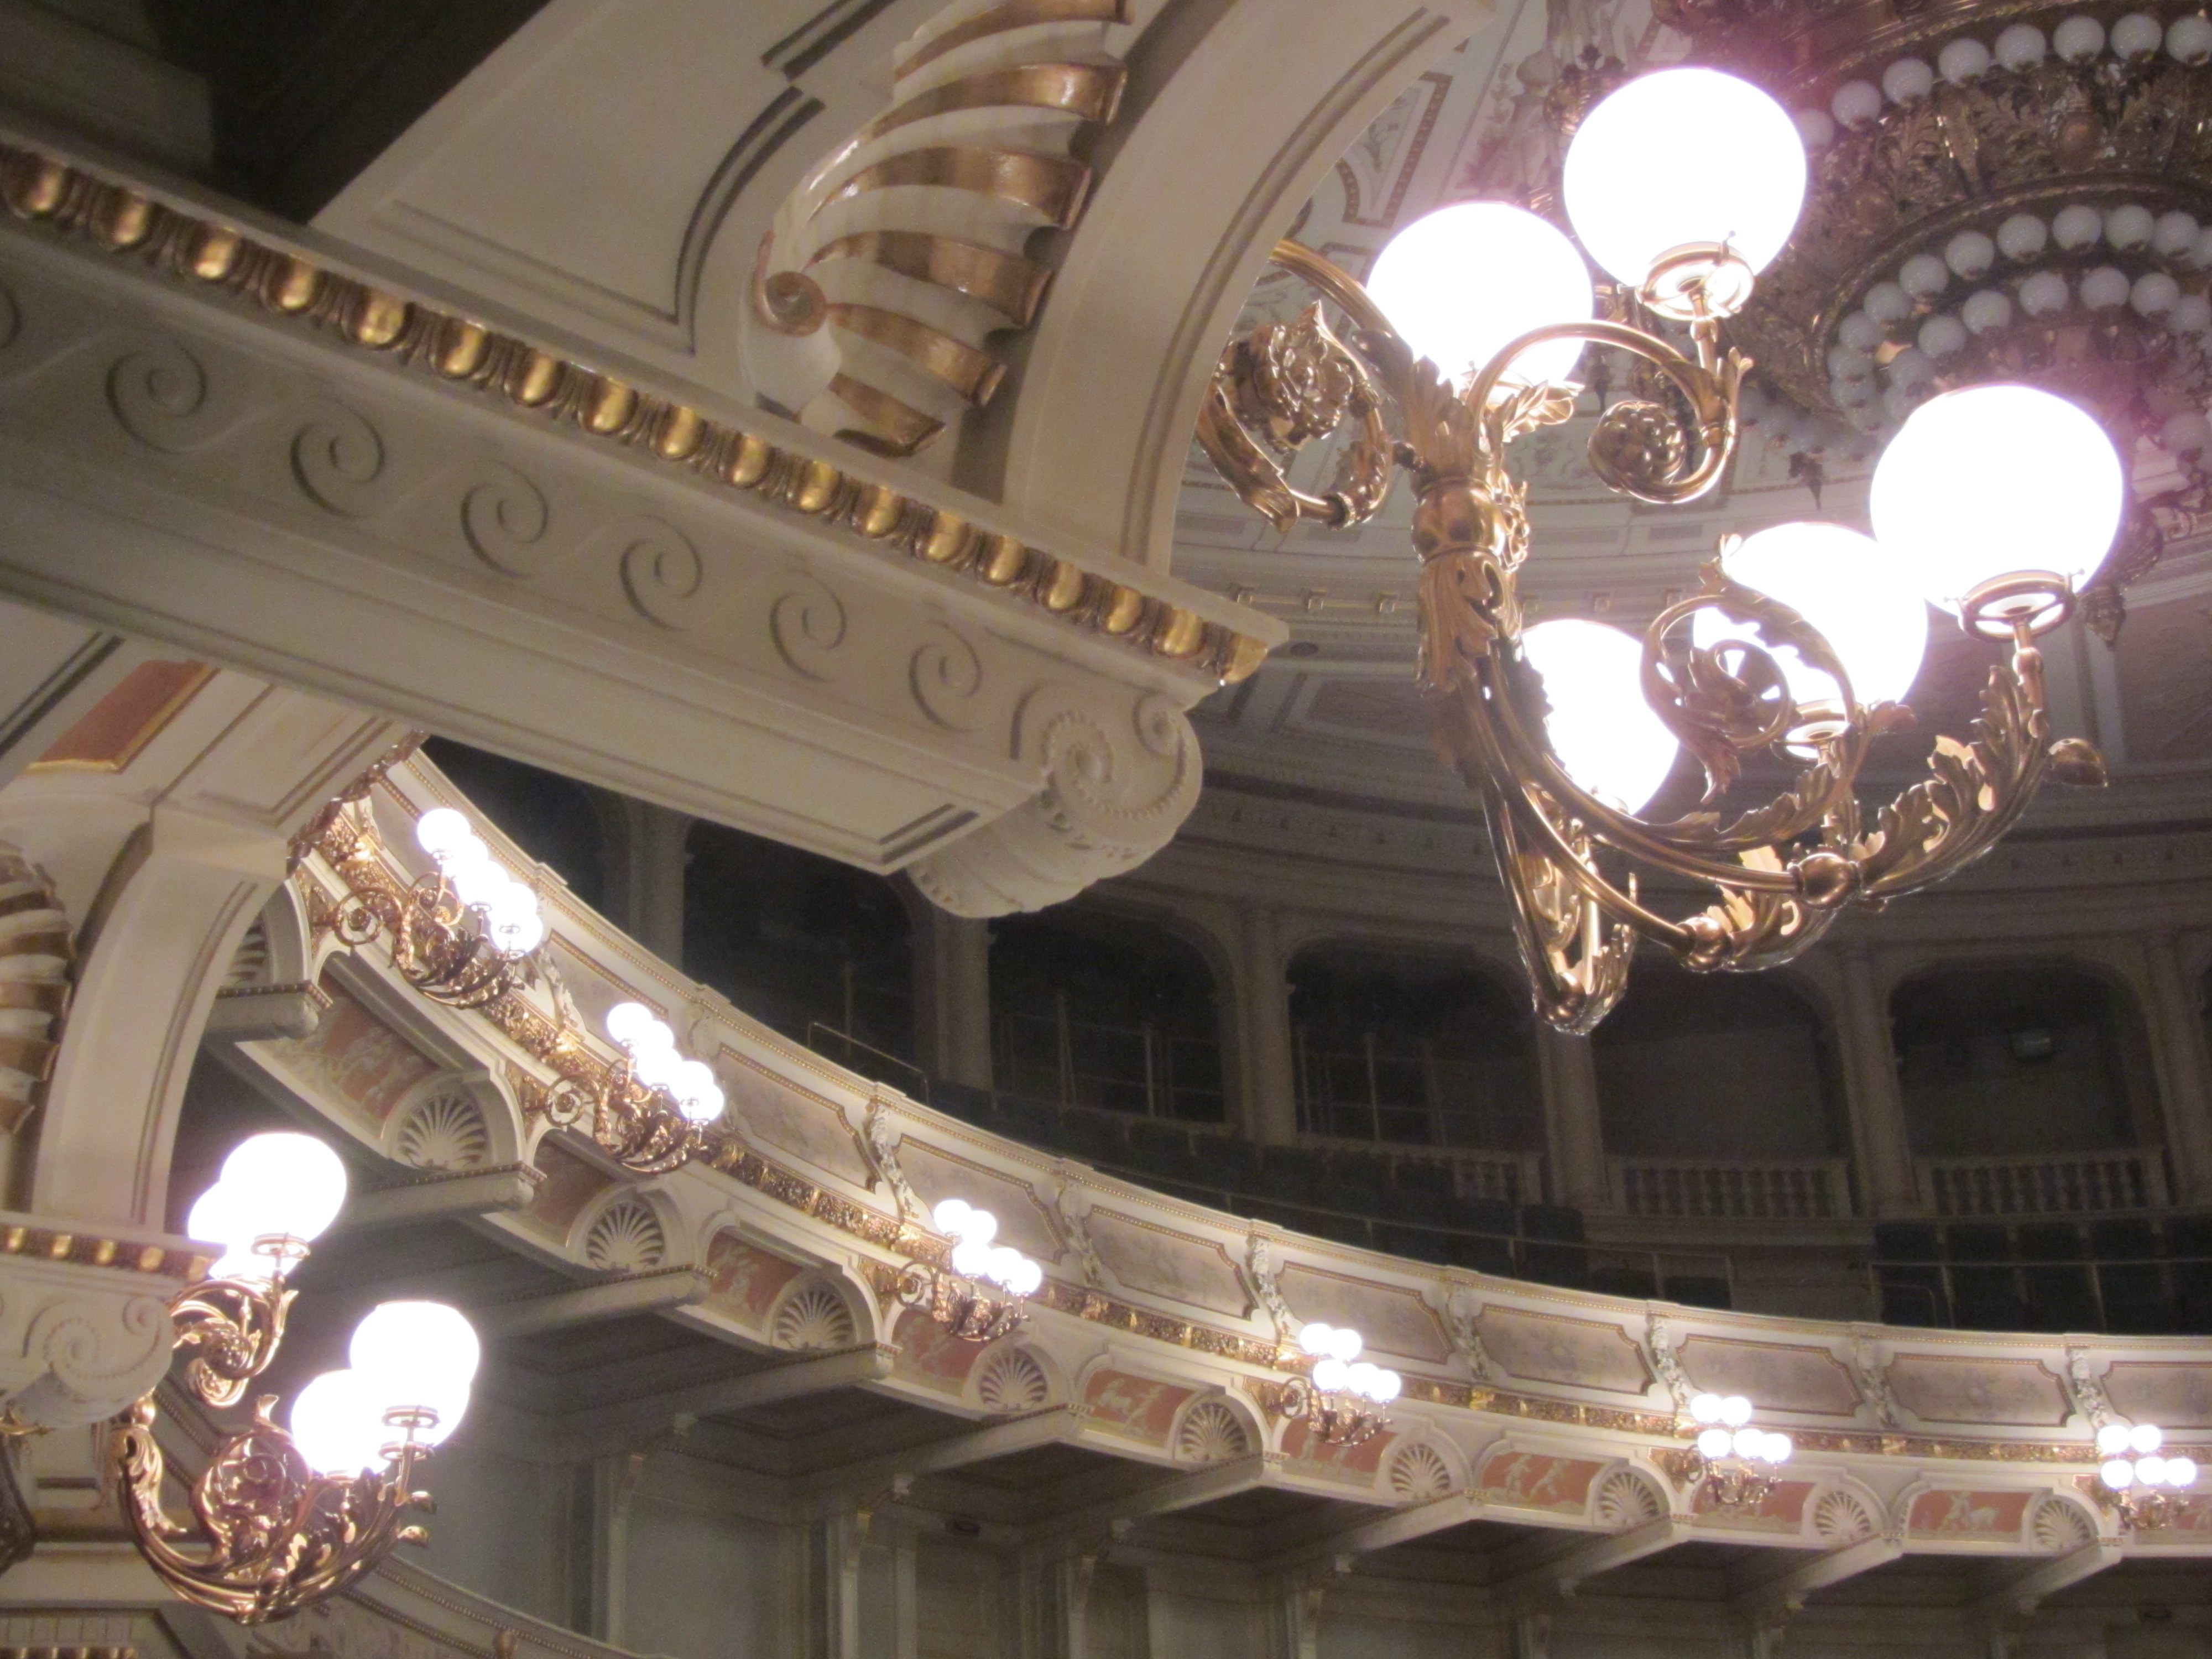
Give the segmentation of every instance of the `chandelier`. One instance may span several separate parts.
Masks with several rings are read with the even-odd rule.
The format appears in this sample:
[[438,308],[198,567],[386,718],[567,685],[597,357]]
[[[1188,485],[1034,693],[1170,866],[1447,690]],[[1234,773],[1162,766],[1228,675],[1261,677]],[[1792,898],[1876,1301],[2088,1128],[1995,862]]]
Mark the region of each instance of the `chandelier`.
[[2002,380],[2037,385],[2094,412],[2130,462],[2130,511],[2111,558],[2083,594],[2087,620],[2110,640],[2124,617],[2121,588],[2148,572],[2167,542],[2212,527],[2212,130],[2192,114],[2212,93],[2212,23],[2201,12],[2162,19],[2115,4],[2045,12],[1986,4],[1897,8],[1880,28],[1833,0],[1661,0],[1655,15],[1688,37],[1698,58],[1758,80],[1790,106],[1813,157],[1804,221],[1737,323],[1735,337],[1760,364],[1744,410],[1817,476],[1820,454],[1885,441],[1932,394]]
[[[153,1394],[135,1401],[119,1427],[117,1452],[125,1522],[142,1557],[171,1591],[246,1625],[278,1618],[342,1590],[380,1564],[398,1545],[427,1537],[409,1516],[430,1502],[411,1482],[422,1462],[463,1419],[480,1352],[468,1320],[444,1304],[410,1301],[381,1304],[359,1322],[349,1343],[348,1367],[316,1376],[294,1399],[288,1430],[275,1420],[277,1395],[258,1396],[248,1426],[225,1435],[189,1489],[192,1521],[175,1521],[164,1506],[169,1471],[155,1431],[157,1413]],[[287,1279],[342,1208],[348,1188],[343,1164],[327,1146],[307,1135],[265,1133],[240,1143],[186,1218],[189,1237],[223,1246],[206,1279],[183,1289],[170,1305],[177,1351],[191,1352],[184,1382],[205,1407],[231,1407],[276,1357],[296,1291]]]
[[[1618,1001],[1639,937],[1698,970],[1760,969],[1798,955],[1853,904],[1873,906],[1936,884],[1990,848],[2047,779],[2101,784],[2103,761],[2082,739],[2052,740],[2036,636],[2063,623],[2115,538],[2125,488],[2119,456],[2094,418],[2050,392],[2008,383],[1958,389],[1915,408],[1883,452],[1872,483],[1872,538],[1834,525],[1790,525],[1722,545],[1697,592],[1664,607],[1642,636],[1571,618],[1524,627],[1517,581],[1532,540],[1525,491],[1506,465],[1515,439],[1572,416],[1580,393],[1568,380],[1589,347],[1627,354],[1636,374],[1591,430],[1589,464],[1613,491],[1661,506],[1701,498],[1723,479],[1735,446],[1746,357],[1723,340],[1796,227],[1808,173],[1798,129],[1774,99],[1736,77],[1696,66],[1648,74],[1615,89],[1581,119],[1560,172],[1562,200],[1588,256],[1625,286],[1618,315],[1601,318],[1584,254],[1551,223],[1506,203],[1461,203],[1418,221],[1382,252],[1366,287],[1308,247],[1279,242],[1273,258],[1322,296],[1293,321],[1265,324],[1227,349],[1199,420],[1198,439],[1241,498],[1281,528],[1304,518],[1343,526],[1373,516],[1401,469],[1413,478],[1420,632],[1419,674],[1442,746],[1481,799],[1538,1012],[1558,1029],[1587,1034]],[[1927,640],[1926,600],[1971,635],[2002,642],[1970,737],[1936,738],[1927,778],[1869,814],[1855,787],[1872,738],[1912,724],[1901,703]],[[1347,425],[1352,431],[1334,484],[1318,493],[1292,483],[1288,465],[1298,449]],[[1681,747],[1703,768],[1703,800],[1673,817],[1644,817]],[[1685,915],[1662,915],[1641,894],[1646,872],[1696,884],[1712,902]],[[1754,755],[1786,767],[1789,781],[1744,801]]]
[[2186,1455],[2162,1455],[2163,1430],[2149,1422],[2128,1425],[2108,1422],[2098,1430],[2095,1444],[2103,1463],[2090,1489],[2100,1504],[2117,1510],[2123,1527],[2130,1530],[2157,1530],[2174,1522],[2181,1494],[2193,1486],[2199,1472],[2196,1462]]
[[1403,1381],[1397,1372],[1359,1358],[1364,1342],[1357,1329],[1309,1321],[1298,1331],[1298,1346],[1311,1363],[1309,1371],[1279,1386],[1275,1395],[1276,1409],[1288,1420],[1305,1422],[1314,1437],[1322,1444],[1346,1448],[1364,1443],[1389,1425],[1385,1408],[1400,1395]]
[[1691,1485],[1700,1489],[1715,1508],[1725,1510],[1757,1509],[1772,1493],[1781,1468],[1795,1453],[1790,1436],[1751,1425],[1752,1407],[1747,1397],[1701,1393],[1689,1402],[1689,1413],[1698,1428],[1694,1439],[1695,1456],[1688,1469]]

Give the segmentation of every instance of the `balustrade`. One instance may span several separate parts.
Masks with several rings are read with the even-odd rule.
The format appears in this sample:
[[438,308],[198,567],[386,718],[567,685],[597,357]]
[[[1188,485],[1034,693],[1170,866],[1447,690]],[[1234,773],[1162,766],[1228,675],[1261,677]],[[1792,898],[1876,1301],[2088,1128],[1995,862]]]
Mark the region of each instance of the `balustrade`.
[[1918,1164],[1923,1202],[1936,1214],[1945,1217],[2098,1213],[2164,1207],[2167,1201],[2161,1158],[2156,1148],[2014,1158],[1959,1158],[1922,1159]]
[[1848,1215],[1853,1211],[1848,1159],[1744,1161],[1717,1164],[1709,1160],[1666,1160],[1617,1158],[1609,1159],[1615,1203],[1628,1214],[1658,1218],[1825,1218]]

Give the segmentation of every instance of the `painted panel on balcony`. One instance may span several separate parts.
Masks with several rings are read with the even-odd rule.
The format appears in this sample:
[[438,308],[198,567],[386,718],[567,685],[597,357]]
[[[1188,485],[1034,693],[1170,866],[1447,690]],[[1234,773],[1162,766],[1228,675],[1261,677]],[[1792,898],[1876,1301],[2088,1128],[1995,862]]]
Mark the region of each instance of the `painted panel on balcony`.
[[1908,1354],[1893,1359],[1887,1374],[1893,1390],[1905,1407],[1924,1422],[2059,1426],[2071,1415],[2071,1405],[2059,1379],[2039,1360]]
[[2103,1386],[2113,1407],[2132,1419],[2155,1422],[2166,1427],[2212,1427],[2212,1364],[2122,1360],[2113,1364],[2103,1378]]
[[1513,1377],[1641,1395],[1650,1383],[1650,1374],[1639,1346],[1620,1327],[1607,1323],[1492,1307],[1486,1308],[1476,1322],[1485,1349],[1492,1361]]
[[1759,1407],[1775,1410],[1843,1416],[1855,1413],[1860,1396],[1846,1369],[1826,1350],[1806,1346],[1736,1342],[1696,1335],[1681,1343],[1679,1354],[1686,1374],[1698,1388],[1719,1394],[1742,1394]]
[[1206,1241],[1109,1210],[1094,1208],[1088,1218],[1088,1229],[1101,1261],[1122,1286],[1243,1319],[1250,1315],[1251,1304],[1238,1271],[1219,1243]]
[[1370,1349],[1395,1357],[1437,1364],[1449,1358],[1453,1349],[1434,1312],[1417,1292],[1295,1263],[1281,1270],[1277,1281],[1289,1306],[1303,1322],[1316,1320],[1358,1330]]

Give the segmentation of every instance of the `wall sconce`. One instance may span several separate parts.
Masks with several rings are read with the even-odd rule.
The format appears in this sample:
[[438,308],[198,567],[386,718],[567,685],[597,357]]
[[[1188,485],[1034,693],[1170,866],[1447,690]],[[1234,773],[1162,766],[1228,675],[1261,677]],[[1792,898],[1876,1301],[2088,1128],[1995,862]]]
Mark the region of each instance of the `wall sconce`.
[[624,1057],[589,1081],[566,1073],[537,1097],[534,1106],[558,1126],[586,1122],[592,1139],[624,1168],[641,1175],[660,1174],[678,1168],[697,1152],[706,1128],[722,1116],[726,1101],[714,1073],[706,1062],[680,1056],[673,1031],[645,1005],[633,1001],[618,1004],[606,1015],[607,1035],[623,1049]]
[[437,873],[422,878],[403,893],[357,886],[337,906],[332,923],[343,942],[357,946],[389,932],[394,966],[412,988],[431,1000],[461,1010],[481,1007],[529,983],[534,974],[532,957],[547,936],[537,896],[498,864],[461,811],[439,807],[423,814],[416,823],[416,839],[437,865]]
[[1389,1420],[1382,1409],[1400,1395],[1402,1380],[1396,1372],[1359,1359],[1364,1340],[1356,1330],[1310,1321],[1301,1328],[1297,1340],[1302,1351],[1313,1359],[1310,1376],[1294,1377],[1281,1387],[1279,1407],[1285,1418],[1306,1420],[1314,1434],[1326,1444],[1350,1447],[1362,1443],[1381,1431]]
[[[1010,1246],[994,1244],[998,1224],[994,1215],[956,1198],[940,1201],[931,1212],[933,1228],[953,1240],[945,1267],[919,1259],[897,1270],[889,1286],[902,1305],[927,1310],[931,1318],[961,1340],[981,1344],[1008,1335],[1024,1321],[1024,1302],[1042,1285],[1041,1266]],[[997,1296],[986,1285],[997,1286]]]
[[[183,1599],[250,1625],[263,1622],[339,1591],[373,1569],[401,1541],[422,1541],[422,1528],[402,1523],[405,1510],[428,1503],[409,1486],[416,1465],[461,1421],[480,1353],[473,1329],[457,1310],[432,1303],[390,1303],[374,1310],[354,1332],[349,1370],[317,1377],[295,1400],[289,1432],[274,1422],[276,1395],[258,1397],[251,1425],[224,1438],[191,1489],[195,1526],[173,1521],[161,1506],[166,1464],[154,1431],[157,1412],[151,1393],[133,1405],[120,1431],[118,1454],[127,1524],[139,1551],[161,1580]],[[343,1206],[347,1187],[343,1165],[329,1147],[305,1134],[252,1136],[227,1158],[219,1181],[192,1206],[186,1230],[225,1247],[209,1279],[183,1290],[172,1304],[179,1350],[196,1350],[185,1381],[204,1403],[219,1407],[234,1404],[276,1356],[295,1291],[284,1281]],[[204,1553],[179,1545],[196,1531],[207,1540]]]
[[2095,1445],[2105,1459],[2097,1478],[2095,1496],[2101,1505],[2117,1510],[2124,1529],[2156,1530],[2171,1524],[2177,1516],[2176,1494],[2193,1485],[2199,1471],[2195,1462],[2185,1456],[2160,1456],[2164,1434],[2157,1425],[2143,1422],[2131,1426],[2109,1423],[2098,1431]]
[[1795,1452],[1789,1436],[1750,1426],[1752,1404],[1745,1396],[1699,1394],[1690,1401],[1690,1415],[1703,1426],[1694,1440],[1698,1462],[1692,1472],[1692,1483],[1702,1486],[1716,1507],[1723,1509],[1756,1508],[1773,1491],[1779,1468]]

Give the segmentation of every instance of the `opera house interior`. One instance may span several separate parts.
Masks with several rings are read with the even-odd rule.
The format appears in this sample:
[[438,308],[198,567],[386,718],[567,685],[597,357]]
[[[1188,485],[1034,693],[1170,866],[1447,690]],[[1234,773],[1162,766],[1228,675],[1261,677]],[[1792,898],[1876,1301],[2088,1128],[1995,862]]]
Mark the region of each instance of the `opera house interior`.
[[2163,0],[0,0],[0,1659],[2212,1659],[2212,17]]

